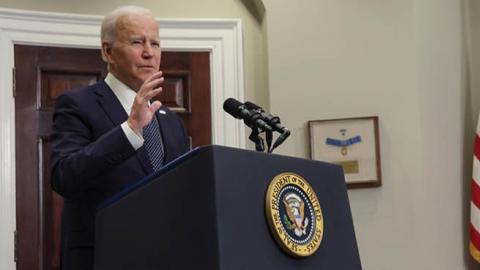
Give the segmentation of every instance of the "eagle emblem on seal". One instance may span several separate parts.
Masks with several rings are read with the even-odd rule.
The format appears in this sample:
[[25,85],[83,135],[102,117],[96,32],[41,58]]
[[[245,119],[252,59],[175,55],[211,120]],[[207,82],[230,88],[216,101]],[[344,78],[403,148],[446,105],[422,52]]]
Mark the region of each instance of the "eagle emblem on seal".
[[301,237],[307,233],[307,227],[310,219],[304,217],[305,209],[304,211],[305,204],[301,198],[301,197],[296,194],[292,192],[285,195],[283,202],[284,203],[287,215],[284,214],[283,218],[286,225],[287,229],[292,230],[296,236]]

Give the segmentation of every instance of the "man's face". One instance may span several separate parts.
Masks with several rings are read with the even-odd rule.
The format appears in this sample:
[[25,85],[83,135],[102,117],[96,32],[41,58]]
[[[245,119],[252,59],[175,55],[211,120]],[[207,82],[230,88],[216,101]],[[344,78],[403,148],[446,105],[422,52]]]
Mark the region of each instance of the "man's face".
[[119,18],[117,25],[117,33],[116,40],[111,44],[106,43],[102,44],[104,52],[107,57],[110,68],[110,72],[121,81],[137,92],[145,80],[159,70],[161,56],[160,41],[158,33],[158,25],[154,18],[150,16],[129,15]]

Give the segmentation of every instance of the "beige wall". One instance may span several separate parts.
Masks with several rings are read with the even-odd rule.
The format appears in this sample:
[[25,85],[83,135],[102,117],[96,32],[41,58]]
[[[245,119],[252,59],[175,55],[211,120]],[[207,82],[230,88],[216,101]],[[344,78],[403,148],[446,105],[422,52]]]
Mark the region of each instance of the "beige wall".
[[468,75],[469,89],[467,97],[470,102],[466,108],[467,115],[472,118],[470,121],[475,121],[478,115],[477,114],[480,110],[480,1],[472,0],[466,0],[465,3],[466,31],[468,33],[467,38],[468,42],[466,47],[468,55],[467,60],[466,75]]
[[267,79],[265,45],[262,27],[258,21],[246,7],[244,1],[247,3],[251,0],[203,0],[199,1],[181,0],[164,0],[160,1],[148,0],[131,1],[117,0],[43,0],[1,0],[0,7],[42,11],[84,14],[104,15],[118,6],[131,4],[143,6],[152,10],[156,16],[164,18],[240,18],[244,27],[245,79],[246,99],[255,100],[262,104],[268,104]]
[[281,116],[284,124],[293,130],[293,136],[279,149],[279,153],[308,158],[307,120],[379,115],[383,180],[383,187],[348,191],[363,267],[368,270],[423,269],[467,269],[469,259],[466,255],[468,188],[471,171],[471,133],[466,132],[472,127],[471,115],[466,115],[469,91],[465,78],[462,5],[462,0],[394,0],[390,1],[368,0],[306,0],[300,1],[264,0],[267,12],[270,98],[271,110]]

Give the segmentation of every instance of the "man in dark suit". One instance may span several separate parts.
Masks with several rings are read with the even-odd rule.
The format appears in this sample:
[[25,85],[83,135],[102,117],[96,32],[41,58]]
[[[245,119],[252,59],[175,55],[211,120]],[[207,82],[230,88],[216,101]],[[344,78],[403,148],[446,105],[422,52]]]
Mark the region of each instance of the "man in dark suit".
[[61,265],[63,270],[81,269],[93,269],[93,254],[95,215],[97,205],[117,192],[159,169],[166,163],[188,151],[186,135],[182,124],[178,117],[157,101],[150,103],[150,100],[162,90],[160,86],[164,80],[159,70],[161,55],[160,42],[157,23],[152,13],[147,9],[129,6],[120,8],[107,15],[102,23],[101,37],[102,41],[102,55],[108,66],[109,73],[105,79],[94,85],[66,92],[57,99],[53,121],[51,171],[53,189],[64,197],[64,207],[62,215],[61,250]]

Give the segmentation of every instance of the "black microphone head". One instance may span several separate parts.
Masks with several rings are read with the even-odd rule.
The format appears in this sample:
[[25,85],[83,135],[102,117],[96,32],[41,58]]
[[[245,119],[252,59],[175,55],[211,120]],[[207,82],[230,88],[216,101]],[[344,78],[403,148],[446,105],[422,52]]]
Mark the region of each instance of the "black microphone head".
[[246,108],[249,110],[258,110],[262,112],[263,112],[263,109],[259,106],[251,102],[248,101],[244,103]]
[[233,98],[230,98],[226,99],[223,105],[223,107],[224,111],[225,111],[231,115],[236,118],[241,118],[241,109],[244,105],[244,104],[237,100]]

